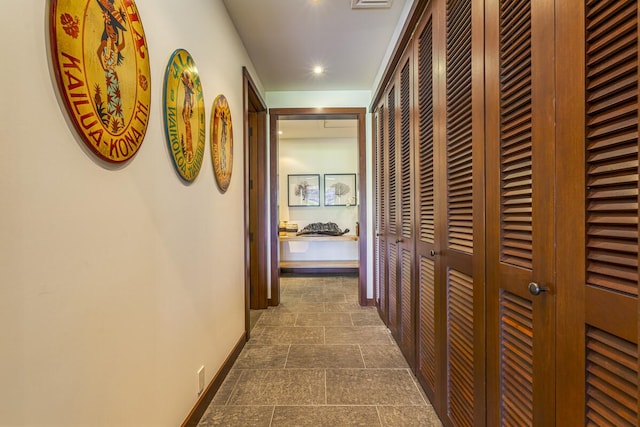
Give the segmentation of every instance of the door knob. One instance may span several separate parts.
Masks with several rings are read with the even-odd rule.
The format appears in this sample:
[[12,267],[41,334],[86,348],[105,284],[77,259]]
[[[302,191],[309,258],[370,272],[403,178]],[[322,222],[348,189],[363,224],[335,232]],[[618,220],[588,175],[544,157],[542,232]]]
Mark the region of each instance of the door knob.
[[435,250],[430,250],[429,254],[430,254],[431,257],[436,256],[436,254],[437,254]]
[[549,288],[542,287],[538,284],[534,282],[530,282],[528,286],[528,289],[531,295],[536,296],[540,295],[542,292],[546,292]]
[[405,241],[401,238],[400,238],[396,240],[396,243],[401,243]]

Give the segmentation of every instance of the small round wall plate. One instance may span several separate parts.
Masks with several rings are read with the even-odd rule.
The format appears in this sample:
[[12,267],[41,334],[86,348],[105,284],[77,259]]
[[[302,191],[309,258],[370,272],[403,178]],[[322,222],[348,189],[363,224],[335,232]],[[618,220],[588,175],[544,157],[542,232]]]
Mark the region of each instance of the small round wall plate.
[[164,84],[164,121],[167,140],[176,170],[183,179],[190,182],[194,180],[200,171],[204,156],[206,131],[204,98],[201,83],[195,63],[190,54],[185,49],[177,49],[171,56],[166,70]]
[[51,46],[52,62],[60,93],[72,122],[83,141],[94,153],[104,160],[116,163],[125,162],[135,155],[142,143],[147,130],[151,98],[149,57],[143,26],[134,0],[51,0],[50,15]]
[[232,122],[230,110],[227,100],[224,95],[218,95],[215,100],[213,105],[210,125],[211,153],[215,177],[218,185],[222,193],[226,192],[229,186],[232,172],[233,162],[233,135]]

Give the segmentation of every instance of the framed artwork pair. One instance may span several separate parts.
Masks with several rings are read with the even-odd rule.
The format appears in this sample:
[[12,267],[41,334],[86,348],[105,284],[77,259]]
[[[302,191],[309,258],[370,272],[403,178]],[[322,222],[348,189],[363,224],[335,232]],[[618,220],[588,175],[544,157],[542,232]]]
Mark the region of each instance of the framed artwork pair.
[[[320,206],[320,174],[290,174],[288,177],[288,207],[316,207]],[[357,201],[356,190],[356,174],[324,174],[324,206],[347,206],[356,205]]]

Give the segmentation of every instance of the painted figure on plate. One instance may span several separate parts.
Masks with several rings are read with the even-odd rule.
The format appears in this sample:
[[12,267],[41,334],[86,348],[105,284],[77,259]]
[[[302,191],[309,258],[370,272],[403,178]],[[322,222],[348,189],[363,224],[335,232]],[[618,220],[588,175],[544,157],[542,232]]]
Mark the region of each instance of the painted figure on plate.
[[220,115],[221,115],[220,122],[221,126],[220,145],[220,170],[222,175],[227,175],[227,156],[228,134],[228,125],[229,121],[225,114],[225,110],[221,110]]
[[214,101],[213,110],[211,117],[211,152],[215,177],[219,187],[222,192],[226,192],[230,183],[233,165],[233,137],[231,113],[227,99],[224,95],[218,95]]
[[[183,154],[187,160],[187,162],[191,162],[193,158],[193,140],[191,124],[191,118],[193,117],[194,103],[194,97],[195,89],[194,82],[189,72],[185,70],[182,72],[181,79],[182,85],[184,89],[184,97],[182,113],[182,117],[185,127],[184,135],[181,135],[181,143]],[[186,137],[186,143],[185,140],[185,135]]]
[[107,102],[106,113],[102,102],[100,86],[96,85],[94,98],[98,112],[104,125],[111,128],[112,132],[119,132],[124,126],[124,116],[119,78],[116,69],[125,59],[122,53],[125,47],[125,37],[120,33],[126,31],[126,20],[124,12],[116,10],[114,6],[114,0],[96,0],[103,12],[104,28],[97,52],[100,63],[105,73]]

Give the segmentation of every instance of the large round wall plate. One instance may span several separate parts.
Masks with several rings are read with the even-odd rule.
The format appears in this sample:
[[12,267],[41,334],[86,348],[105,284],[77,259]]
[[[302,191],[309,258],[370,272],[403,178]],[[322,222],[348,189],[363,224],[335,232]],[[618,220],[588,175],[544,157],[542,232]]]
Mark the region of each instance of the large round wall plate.
[[165,73],[164,90],[164,121],[168,144],[177,171],[182,178],[187,181],[193,181],[199,173],[203,161],[205,145],[205,108],[202,88],[195,62],[189,53],[183,49],[178,49],[172,54]]
[[231,177],[233,162],[233,135],[232,122],[230,110],[228,103],[224,95],[218,95],[214,102],[212,110],[210,130],[211,146],[211,153],[215,177],[218,185],[222,193],[226,192],[229,186]]
[[102,159],[116,163],[127,161],[138,151],[146,134],[150,109],[150,68],[145,34],[138,11],[133,0],[51,0],[50,16],[51,42],[53,66],[60,92],[71,120],[85,144]]

